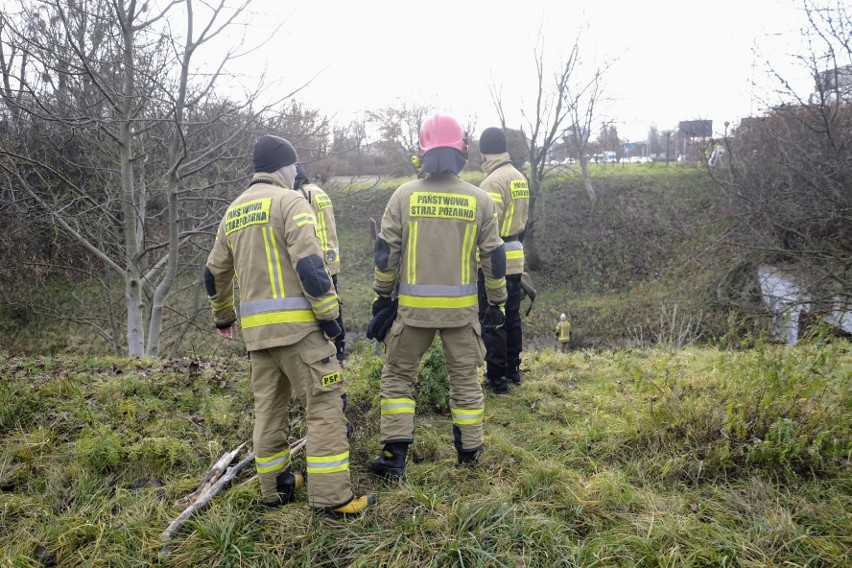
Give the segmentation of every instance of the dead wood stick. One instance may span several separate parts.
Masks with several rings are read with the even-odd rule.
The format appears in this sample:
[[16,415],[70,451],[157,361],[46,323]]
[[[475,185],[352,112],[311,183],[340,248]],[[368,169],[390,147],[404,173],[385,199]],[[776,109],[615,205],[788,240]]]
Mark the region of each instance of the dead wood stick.
[[[291,456],[299,452],[303,447],[306,443],[306,438],[301,438],[290,445],[291,452]],[[256,474],[251,477],[240,483],[239,487],[243,487],[248,485],[257,479],[258,476]]]
[[[182,512],[169,526],[166,530],[161,533],[161,539],[167,543],[160,552],[160,556],[167,555],[168,543],[184,523],[196,512],[202,510],[217,493],[247,465],[253,461],[255,457],[254,452],[250,452],[244,459],[234,466],[228,467],[224,474],[212,485]],[[290,445],[290,450],[291,456],[299,451],[305,446],[306,438],[302,438]]]
[[169,541],[177,531],[195,512],[200,510],[208,504],[211,498],[217,494],[239,471],[254,460],[255,455],[252,451],[248,456],[234,466],[229,467],[225,473],[202,495],[194,502],[187,507],[169,526],[166,530],[161,533],[162,540]]
[[195,490],[181,499],[180,502],[191,502],[196,500],[206,492],[224,473],[233,460],[242,450],[248,442],[244,442],[234,450],[225,453],[219,458],[205,478],[201,481]]

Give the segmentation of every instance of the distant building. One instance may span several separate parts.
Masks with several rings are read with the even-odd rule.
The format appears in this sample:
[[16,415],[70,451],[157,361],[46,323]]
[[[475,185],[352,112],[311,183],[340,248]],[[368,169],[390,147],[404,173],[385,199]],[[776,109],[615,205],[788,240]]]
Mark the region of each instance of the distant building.
[[823,71],[816,76],[815,87],[816,93],[830,93],[837,92],[841,99],[847,100],[852,99],[852,64],[850,64]]

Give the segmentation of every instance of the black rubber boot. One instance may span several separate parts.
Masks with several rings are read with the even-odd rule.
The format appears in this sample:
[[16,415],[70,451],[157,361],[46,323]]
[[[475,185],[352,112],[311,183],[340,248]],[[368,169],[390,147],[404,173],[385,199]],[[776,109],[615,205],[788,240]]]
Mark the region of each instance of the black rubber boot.
[[290,503],[294,500],[295,491],[303,486],[305,481],[303,475],[299,472],[293,473],[288,469],[280,473],[276,478],[277,495],[273,499],[261,501],[265,507],[276,507]]
[[384,445],[381,455],[375,458],[369,465],[370,472],[375,475],[387,478],[396,478],[400,477],[404,474],[405,464],[409,443],[405,442],[391,442]]
[[498,377],[488,377],[483,385],[485,389],[496,394],[505,394],[509,392],[508,382],[506,376],[502,376]]
[[507,378],[509,382],[513,385],[521,385],[521,375],[519,365],[521,363],[517,362],[509,365],[509,369],[507,373]]
[[477,465],[479,457],[482,451],[481,447],[473,450],[457,450],[458,460],[458,465],[465,467],[473,467]]

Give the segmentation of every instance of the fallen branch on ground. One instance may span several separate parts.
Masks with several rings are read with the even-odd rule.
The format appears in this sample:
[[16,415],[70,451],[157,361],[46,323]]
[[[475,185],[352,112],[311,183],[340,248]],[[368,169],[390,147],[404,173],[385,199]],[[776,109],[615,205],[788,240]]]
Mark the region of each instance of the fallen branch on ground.
[[248,442],[244,442],[234,450],[229,452],[225,452],[216,462],[207,475],[193,492],[182,498],[179,502],[195,502],[213,485],[219,480],[233,460],[242,450]]
[[[200,484],[198,489],[183,499],[193,501],[161,534],[161,539],[166,543],[158,555],[161,557],[167,554],[169,542],[181,527],[194,513],[203,509],[215,495],[237,475],[243,468],[254,460],[255,456],[254,452],[250,452],[239,464],[225,468],[245,445],[245,443],[230,452],[226,452],[216,463],[210,472]],[[292,456],[303,448],[306,443],[306,438],[301,438],[290,445],[290,455]]]

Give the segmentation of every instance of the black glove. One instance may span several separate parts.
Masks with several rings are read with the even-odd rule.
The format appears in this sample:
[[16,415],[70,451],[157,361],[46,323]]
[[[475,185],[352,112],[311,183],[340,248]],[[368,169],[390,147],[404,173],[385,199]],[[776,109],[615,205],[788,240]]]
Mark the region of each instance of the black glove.
[[379,342],[383,342],[388,332],[396,318],[398,304],[397,300],[391,300],[387,306],[379,310],[370,321],[368,325],[366,334],[368,339],[375,339]]
[[490,302],[483,316],[481,323],[484,326],[497,328],[503,325],[505,321],[505,304],[492,304]]
[[342,329],[336,320],[323,320],[318,322],[320,328],[329,340],[332,340],[338,336],[342,333]]
[[371,312],[374,317],[381,311],[389,307],[393,304],[393,300],[391,299],[390,295],[378,295],[375,299],[372,304],[372,308]]

